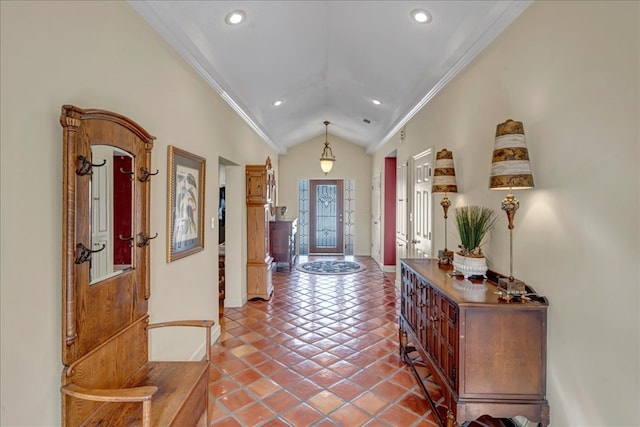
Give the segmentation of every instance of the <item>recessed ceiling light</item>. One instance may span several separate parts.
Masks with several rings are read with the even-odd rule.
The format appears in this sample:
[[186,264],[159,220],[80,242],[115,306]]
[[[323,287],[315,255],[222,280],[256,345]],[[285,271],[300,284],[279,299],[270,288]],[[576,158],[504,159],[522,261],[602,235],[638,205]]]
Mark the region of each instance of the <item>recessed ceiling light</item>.
[[276,107],[277,107],[281,105],[282,105],[283,101],[281,100],[276,100],[272,105]]
[[244,20],[246,16],[245,12],[241,10],[235,10],[226,15],[225,20],[226,23],[230,25],[235,25],[239,24],[244,21]]
[[373,100],[372,98],[372,103],[376,105],[380,105],[383,103],[379,100],[374,98]]
[[429,23],[432,19],[431,15],[426,11],[422,9],[416,9],[411,11],[411,15],[414,20],[419,23]]

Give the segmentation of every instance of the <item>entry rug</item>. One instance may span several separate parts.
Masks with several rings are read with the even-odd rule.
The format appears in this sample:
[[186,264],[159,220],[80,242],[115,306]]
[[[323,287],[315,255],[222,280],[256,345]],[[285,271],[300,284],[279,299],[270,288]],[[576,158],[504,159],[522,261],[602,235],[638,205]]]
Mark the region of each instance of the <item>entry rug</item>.
[[334,260],[330,261],[318,261],[308,262],[301,264],[296,267],[299,271],[312,274],[350,274],[359,272],[365,270],[365,267],[356,262],[346,261],[337,261]]

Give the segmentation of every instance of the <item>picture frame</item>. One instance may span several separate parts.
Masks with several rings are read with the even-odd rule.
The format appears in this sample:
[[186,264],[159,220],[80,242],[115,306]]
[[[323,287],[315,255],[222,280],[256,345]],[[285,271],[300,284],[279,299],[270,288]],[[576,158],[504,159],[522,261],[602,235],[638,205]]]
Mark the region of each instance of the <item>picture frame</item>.
[[171,262],[204,250],[204,216],[206,159],[173,146],[168,146],[168,175],[167,220],[167,262]]

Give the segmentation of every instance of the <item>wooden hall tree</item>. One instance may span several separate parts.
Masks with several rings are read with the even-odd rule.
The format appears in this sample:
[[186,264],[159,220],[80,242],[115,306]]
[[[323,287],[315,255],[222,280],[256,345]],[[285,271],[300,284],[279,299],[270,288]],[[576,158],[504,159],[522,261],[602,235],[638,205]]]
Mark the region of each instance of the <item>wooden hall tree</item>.
[[[151,296],[150,271],[150,251],[156,235],[150,232],[150,185],[155,173],[150,171],[154,137],[133,121],[116,113],[94,109],[85,109],[64,105],[60,119],[63,130],[62,348],[63,370],[61,380],[62,426],[71,426],[194,426],[202,419],[207,423],[208,381],[211,327],[215,322],[207,320],[171,321],[153,324],[149,323],[148,302]],[[149,330],[166,326],[199,327],[206,331],[206,359],[197,361],[149,361]],[[102,258],[101,254],[118,249],[123,253]],[[119,225],[117,217],[130,219]],[[123,157],[127,159],[124,165],[118,161]]]

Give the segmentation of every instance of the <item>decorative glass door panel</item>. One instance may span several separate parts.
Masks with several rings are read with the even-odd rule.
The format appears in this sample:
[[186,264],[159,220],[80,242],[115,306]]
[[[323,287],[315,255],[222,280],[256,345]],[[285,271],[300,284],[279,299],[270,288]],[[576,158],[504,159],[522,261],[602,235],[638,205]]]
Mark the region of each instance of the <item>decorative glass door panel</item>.
[[341,180],[310,180],[310,211],[309,220],[310,224],[309,243],[310,248],[309,252],[318,254],[329,253],[343,253],[343,184]]

